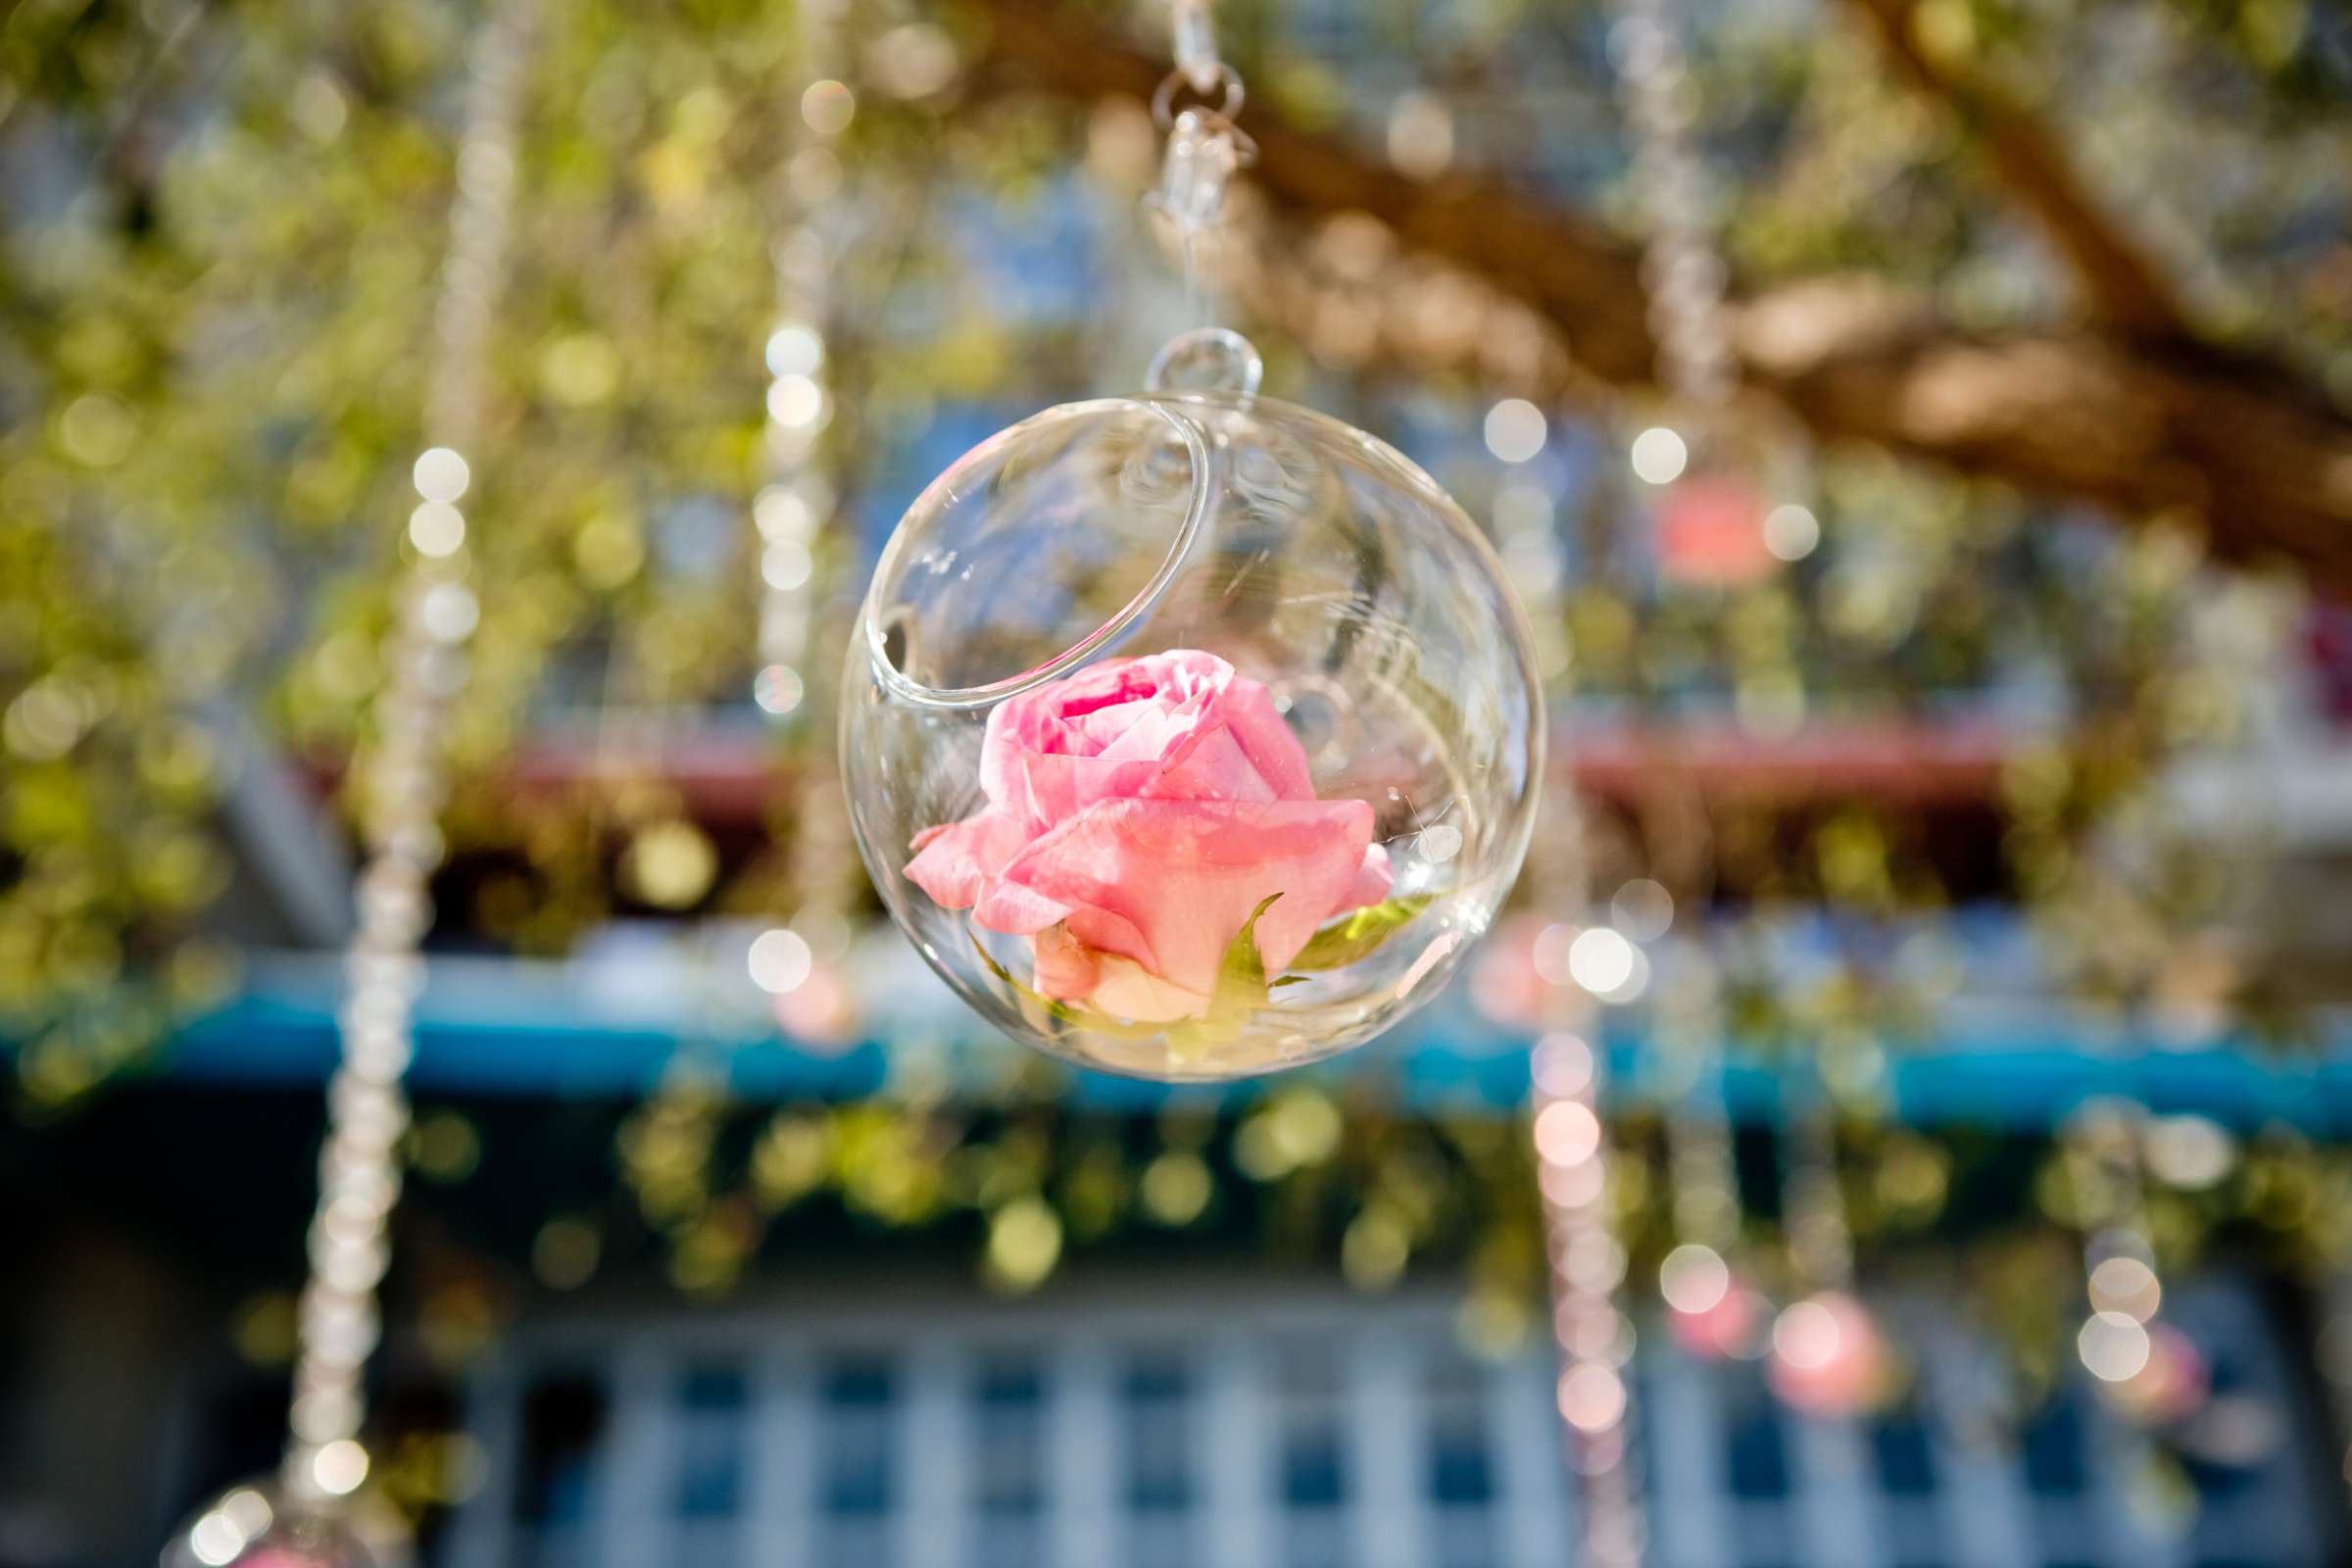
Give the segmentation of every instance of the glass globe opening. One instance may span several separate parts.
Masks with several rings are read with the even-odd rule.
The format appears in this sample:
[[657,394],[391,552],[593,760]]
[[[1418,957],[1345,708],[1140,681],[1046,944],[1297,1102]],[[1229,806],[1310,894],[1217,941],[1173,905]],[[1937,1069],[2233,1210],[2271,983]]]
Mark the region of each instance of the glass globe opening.
[[1054,408],[989,439],[932,484],[908,514],[926,517],[928,527],[896,530],[878,564],[861,630],[875,677],[902,701],[943,710],[982,710],[1061,676],[1107,649],[1149,613],[1180,569],[1211,501],[1210,461],[1199,427],[1154,402],[1113,399]]
[[856,836],[890,912],[958,994],[1012,1036],[1088,1066],[1173,1080],[1229,1078],[1303,1063],[1363,1043],[1434,995],[1508,892],[1530,834],[1544,743],[1541,694],[1524,618],[1479,532],[1427,475],[1384,443],[1313,412],[1244,394],[1211,391],[1080,404],[1052,410],[980,445],[919,497],[884,552],[846,669],[842,750]]

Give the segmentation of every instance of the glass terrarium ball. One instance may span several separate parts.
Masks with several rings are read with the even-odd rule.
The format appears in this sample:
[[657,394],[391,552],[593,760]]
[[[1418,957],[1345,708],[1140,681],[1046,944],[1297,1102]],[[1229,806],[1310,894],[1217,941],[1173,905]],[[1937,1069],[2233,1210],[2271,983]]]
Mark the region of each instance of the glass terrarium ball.
[[160,1568],[409,1568],[413,1560],[405,1531],[397,1517],[379,1505],[358,1498],[296,1499],[273,1478],[234,1486],[197,1509],[172,1537],[160,1557]]
[[1492,919],[1517,873],[1531,830],[1544,745],[1542,696],[1525,618],[1480,532],[1427,474],[1387,445],[1334,418],[1253,395],[1253,373],[1225,388],[1054,407],[980,444],[923,492],[885,548],[847,659],[841,747],[857,840],[888,908],[934,967],[971,1004],[1013,1037],[1091,1067],[1176,1080],[1227,1079],[1305,1062],[1362,1044],[1431,998]]

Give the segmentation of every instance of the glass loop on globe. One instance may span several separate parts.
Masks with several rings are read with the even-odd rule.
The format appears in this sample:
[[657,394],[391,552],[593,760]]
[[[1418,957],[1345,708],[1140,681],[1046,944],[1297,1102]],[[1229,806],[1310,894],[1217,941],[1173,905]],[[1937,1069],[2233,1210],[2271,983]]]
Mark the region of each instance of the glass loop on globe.
[[958,995],[1011,1036],[1089,1067],[1178,1081],[1242,1077],[1322,1058],[1369,1040],[1434,996],[1510,890],[1531,833],[1544,754],[1544,706],[1525,618],[1480,532],[1427,474],[1388,445],[1330,416],[1255,395],[1259,361],[1238,334],[1210,328],[1179,338],[1155,360],[1145,395],[1055,406],[981,443],[918,497],[882,553],[845,669],[842,757],[857,840],[890,913]]

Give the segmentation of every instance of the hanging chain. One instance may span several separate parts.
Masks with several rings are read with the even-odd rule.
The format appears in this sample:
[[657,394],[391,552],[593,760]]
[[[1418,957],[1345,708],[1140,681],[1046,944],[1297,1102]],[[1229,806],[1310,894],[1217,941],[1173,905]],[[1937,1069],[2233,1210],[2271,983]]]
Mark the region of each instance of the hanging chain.
[[284,1480],[291,1494],[318,1499],[350,1494],[366,1479],[368,1458],[357,1440],[366,1418],[365,1367],[381,1335],[377,1292],[389,1259],[389,1220],[400,1191],[399,1148],[410,1121],[402,1080],[413,1054],[414,1007],[425,975],[418,948],[430,917],[428,881],[444,851],[437,821],[448,791],[440,741],[449,705],[467,677],[465,646],[477,619],[461,501],[471,478],[460,447],[479,434],[487,338],[505,267],[515,170],[516,124],[532,27],[533,0],[499,0],[475,42],[457,164],[457,193],[440,285],[425,420],[428,447],[413,467],[419,500],[408,522],[410,557],[384,651],[387,680],[378,714],[380,737],[358,772],[368,854],[357,883],[356,928],[344,956],[348,991],[338,1017],[341,1059],[329,1082],[318,1201],[308,1239],[309,1277],[302,1295]]
[[1230,70],[1217,55],[1210,0],[1170,0],[1175,69],[1196,90],[1204,94],[1213,89]]
[[1618,72],[1622,103],[1634,139],[1633,172],[1648,230],[1643,269],[1648,294],[1648,321],[1658,345],[1663,383],[1678,402],[1699,411],[1718,409],[1730,400],[1737,380],[1726,305],[1727,270],[1711,227],[1707,174],[1696,145],[1693,96],[1676,0],[1619,0],[1621,16],[1612,31],[1611,50]]
[[1233,175],[1255,158],[1255,146],[1235,124],[1247,96],[1240,74],[1217,54],[1209,0],[1171,0],[1174,68],[1158,86],[1152,105],[1154,122],[1166,135],[1159,185],[1145,202],[1169,226],[1180,253],[1188,294],[1196,318],[1206,325],[1207,298],[1201,276],[1203,249],[1223,220],[1224,200]]

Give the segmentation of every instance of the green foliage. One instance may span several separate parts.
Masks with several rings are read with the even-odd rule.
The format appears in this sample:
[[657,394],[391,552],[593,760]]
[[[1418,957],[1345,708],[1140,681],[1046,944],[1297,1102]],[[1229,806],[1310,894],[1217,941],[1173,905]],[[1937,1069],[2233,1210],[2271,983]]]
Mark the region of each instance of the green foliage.
[[[28,0],[0,23],[0,1036],[23,1044],[19,1088],[43,1105],[69,1101],[230,981],[230,957],[205,935],[208,902],[235,877],[220,807],[247,740],[341,775],[366,744],[419,425],[467,36],[479,8],[433,0],[327,8]],[[549,8],[524,120],[519,206],[469,507],[481,613],[467,690],[444,737],[464,773],[493,776],[527,739],[596,707],[691,715],[738,697],[750,662],[752,555],[743,512],[760,473],[760,347],[774,300],[771,256],[796,110],[793,8],[777,0],[656,7],[593,0]],[[1834,452],[1819,466],[1820,551],[1750,584],[1662,581],[1647,564],[1647,502],[1608,466],[1589,490],[1542,497],[1578,540],[1579,577],[1541,636],[1594,705],[1785,736],[1815,722],[1930,720],[1975,692],[2022,690],[2084,737],[2059,794],[2013,836],[2029,894],[2074,889],[2067,943],[2210,918],[2215,899],[2187,876],[2083,897],[2078,849],[2202,698],[2199,668],[2166,665],[2182,581],[2013,496],[1861,452]],[[2352,385],[2342,22],[2307,0],[2076,0],[2050,6],[1937,0],[1936,33],[2053,121],[2119,210],[2196,237],[2200,308]],[[975,213],[1016,231],[1080,191],[1113,277],[1158,275],[1124,218],[1151,164],[1122,165],[1120,109],[953,85],[901,101],[863,80],[885,28],[934,21],[966,55],[979,42],[957,15],[858,7],[843,57],[859,89],[838,202],[822,209],[850,250],[833,335],[842,491],[863,509],[948,401],[1022,409],[1131,375],[1127,300],[1018,301],[973,257]],[[1953,119],[1892,78],[1863,33],[1799,10],[1732,6],[1697,41],[1693,85],[1740,270],[1761,284],[1866,267],[1986,325],[2042,318],[2063,302]],[[1536,183],[1606,218],[1627,216],[1630,185],[1603,138],[1552,159],[1520,131],[1562,106],[1598,121],[1612,93],[1580,10],[1511,5],[1436,21],[1382,11],[1336,29],[1269,2],[1233,19],[1235,52],[1268,96],[1345,134],[1346,80],[1401,61],[1455,109],[1462,166],[1539,159]],[[1410,374],[1445,291],[1360,270],[1400,247],[1351,244],[1344,226],[1283,236],[1284,283],[1328,302],[1329,340],[1249,321],[1281,383],[1376,429],[1433,421],[1471,430],[1494,388]],[[631,777],[522,806],[465,791],[447,825],[454,852],[495,864],[460,922],[501,944],[557,952],[611,913],[613,843],[661,782]],[[1935,902],[1917,845],[1891,825],[1814,836],[1735,812],[1721,836],[1740,888],[1769,903],[1828,896],[1875,908]],[[1500,492],[1483,456],[1441,475],[1482,514]],[[2108,990],[2143,994],[2165,946],[2133,937],[2134,956]],[[750,870],[719,902],[756,908],[771,887]],[[846,540],[818,567],[854,570]],[[1326,930],[1297,971],[1325,963]]]
[[1356,910],[1318,930],[1290,965],[1292,971],[1311,972],[1345,967],[1368,956],[1434,902],[1428,895],[1396,897]]

